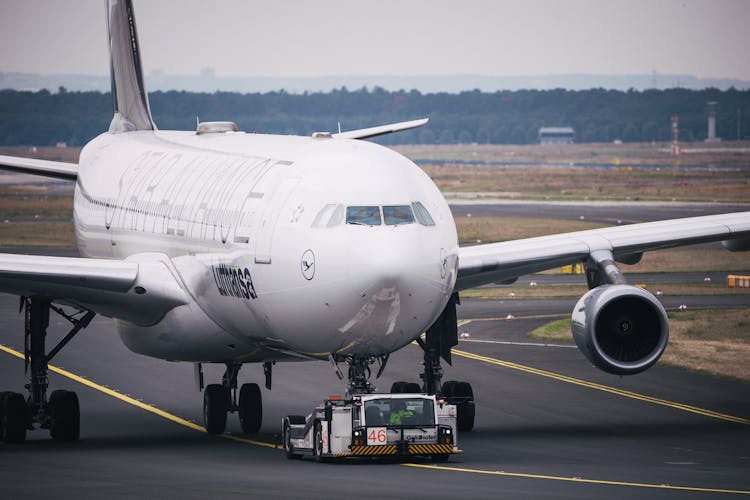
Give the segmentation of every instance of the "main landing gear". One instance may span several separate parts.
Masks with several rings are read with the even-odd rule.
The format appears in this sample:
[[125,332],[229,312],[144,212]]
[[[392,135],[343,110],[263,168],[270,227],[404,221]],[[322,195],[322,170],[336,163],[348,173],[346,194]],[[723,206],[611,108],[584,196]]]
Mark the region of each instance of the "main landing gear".
[[[25,399],[22,394],[13,392],[0,392],[0,438],[7,443],[19,443],[24,441],[28,430],[32,430],[37,427],[49,430],[52,438],[61,441],[78,441],[80,430],[80,415],[78,399],[75,392],[64,390],[54,390],[47,399],[48,380],[47,375],[48,362],[82,329],[88,325],[96,314],[90,311],[80,311],[73,315],[68,315],[61,309],[51,304],[47,299],[21,297],[21,306],[25,313],[25,368],[30,380],[25,386],[29,393]],[[70,322],[73,326],[69,333],[47,354],[45,344],[50,310],[55,312]]]
[[[225,431],[228,413],[238,412],[242,431],[247,434],[255,434],[259,432],[262,422],[262,397],[258,384],[252,383],[241,384],[238,395],[237,376],[242,365],[242,363],[228,362],[221,384],[210,384],[205,387],[203,406],[204,425],[208,434],[220,434]],[[271,389],[271,362],[267,362],[263,364],[266,377],[266,388]],[[200,364],[198,364],[199,380],[202,387],[202,373]]]
[[457,405],[457,427],[459,431],[469,431],[473,429],[475,417],[475,407],[473,390],[469,382],[447,381],[441,384],[443,374],[440,359],[444,359],[448,364],[452,364],[451,353],[451,348],[458,344],[458,336],[456,306],[459,302],[458,294],[453,294],[446,307],[434,324],[426,331],[425,339],[417,338],[417,342],[423,351],[423,373],[419,375],[423,382],[421,388],[418,383],[398,381],[393,383],[391,393],[423,392],[436,395],[446,399],[449,404]]

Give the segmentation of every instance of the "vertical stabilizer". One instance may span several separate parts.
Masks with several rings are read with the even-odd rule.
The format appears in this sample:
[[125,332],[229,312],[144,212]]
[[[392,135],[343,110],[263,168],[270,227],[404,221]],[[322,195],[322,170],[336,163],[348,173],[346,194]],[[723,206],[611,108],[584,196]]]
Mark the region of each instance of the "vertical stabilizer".
[[144,85],[140,55],[133,9],[131,0],[107,0],[107,14],[111,71],[111,82],[114,105],[114,116],[109,129],[109,133],[118,133],[139,130],[155,130],[156,128],[151,117],[147,93]]

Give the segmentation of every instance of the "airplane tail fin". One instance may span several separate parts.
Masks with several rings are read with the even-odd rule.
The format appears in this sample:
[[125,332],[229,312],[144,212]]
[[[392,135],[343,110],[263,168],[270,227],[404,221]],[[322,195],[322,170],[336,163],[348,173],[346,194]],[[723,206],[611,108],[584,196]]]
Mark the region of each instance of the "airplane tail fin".
[[114,105],[114,116],[109,129],[109,133],[118,133],[139,130],[156,130],[150,111],[147,92],[144,83],[134,15],[131,0],[107,0],[107,13],[109,44],[111,68],[111,82]]

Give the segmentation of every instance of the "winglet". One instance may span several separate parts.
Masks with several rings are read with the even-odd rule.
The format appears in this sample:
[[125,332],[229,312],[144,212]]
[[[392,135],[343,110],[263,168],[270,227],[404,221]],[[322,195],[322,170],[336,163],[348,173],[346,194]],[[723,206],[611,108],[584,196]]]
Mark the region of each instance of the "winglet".
[[107,0],[107,14],[111,70],[111,82],[114,105],[114,116],[109,129],[109,133],[118,133],[139,130],[155,130],[156,128],[151,116],[146,89],[144,84],[134,14],[131,0]]
[[347,139],[365,139],[375,137],[380,135],[412,129],[426,124],[430,120],[427,118],[422,119],[379,126],[369,128],[337,133],[338,134],[333,134],[333,137]]

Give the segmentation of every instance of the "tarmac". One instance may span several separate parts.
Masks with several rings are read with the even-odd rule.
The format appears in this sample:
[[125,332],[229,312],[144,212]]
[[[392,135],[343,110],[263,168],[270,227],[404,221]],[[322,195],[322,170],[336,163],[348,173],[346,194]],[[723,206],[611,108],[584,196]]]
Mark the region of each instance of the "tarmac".
[[[473,385],[477,407],[476,428],[458,437],[463,453],[446,463],[353,461],[321,465],[310,460],[290,461],[275,447],[283,415],[306,413],[329,394],[342,394],[346,388],[326,362],[280,363],[274,368],[273,391],[263,389],[264,417],[260,435],[242,436],[236,416],[230,416],[227,436],[207,436],[201,429],[201,401],[190,364],[155,360],[130,353],[119,340],[110,320],[98,317],[63,350],[52,364],[66,371],[50,373],[51,387],[77,391],[83,416],[79,443],[54,443],[43,429],[31,432],[26,444],[0,446],[0,477],[4,498],[133,498],[220,498],[250,495],[267,498],[328,498],[345,493],[364,498],[644,498],[703,498],[750,493],[750,384],[708,376],[659,364],[645,373],[620,379],[594,369],[573,346],[531,342],[524,334],[552,317],[570,314],[570,301],[515,300],[511,301],[465,300],[459,310],[462,331],[471,335],[454,350],[452,367],[445,365],[445,380],[468,380]],[[23,360],[8,351],[23,352],[23,323],[16,296],[0,295],[1,324],[0,381],[4,390],[21,390],[24,383]],[[418,380],[422,352],[414,345],[395,353],[377,386],[386,391],[394,380]],[[249,364],[240,372],[240,382],[263,381],[262,367]],[[65,325],[55,317],[47,340],[50,346],[64,335]],[[211,366],[206,369],[206,383],[219,381],[223,367]],[[699,307],[702,299],[694,296],[690,307]],[[503,319],[509,311],[514,311],[514,321]]]
[[[51,389],[76,390],[82,407],[81,440],[75,443],[57,443],[43,430],[33,431],[21,445],[0,444],[0,498],[221,498],[247,496],[267,498],[331,498],[345,495],[360,498],[725,498],[750,494],[750,384],[711,376],[659,364],[641,375],[622,377],[608,375],[591,366],[572,344],[536,342],[526,334],[551,319],[569,316],[576,299],[530,300],[463,300],[459,309],[460,331],[469,335],[454,350],[452,367],[444,364],[444,380],[467,380],[472,384],[477,405],[475,430],[458,435],[459,445],[464,452],[446,463],[349,460],[321,465],[311,460],[289,461],[276,445],[283,415],[306,413],[330,394],[343,394],[345,387],[327,362],[279,363],[274,367],[273,390],[262,389],[264,404],[263,426],[259,435],[242,435],[236,416],[230,416],[227,435],[209,437],[202,429],[202,396],[195,383],[192,365],[151,359],[128,352],[118,337],[109,318],[98,317],[52,360]],[[23,358],[23,316],[18,313],[18,298],[0,293],[0,390],[22,391],[25,382]],[[422,358],[418,346],[409,346],[393,354],[377,387],[386,391],[394,380],[419,381]],[[750,297],[742,296],[661,297],[668,310],[684,303],[689,308],[750,307]],[[53,315],[47,345],[53,346],[67,331],[67,322]],[[263,382],[262,366],[249,364],[240,371],[240,382]],[[205,369],[206,383],[219,382],[224,366],[210,366]],[[702,280],[703,273],[687,273],[676,280]],[[655,211],[649,220],[674,216]],[[71,250],[50,251],[65,256]],[[618,215],[598,213],[602,219]]]

